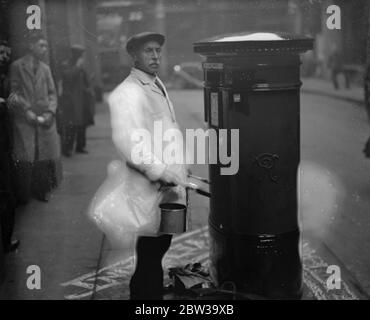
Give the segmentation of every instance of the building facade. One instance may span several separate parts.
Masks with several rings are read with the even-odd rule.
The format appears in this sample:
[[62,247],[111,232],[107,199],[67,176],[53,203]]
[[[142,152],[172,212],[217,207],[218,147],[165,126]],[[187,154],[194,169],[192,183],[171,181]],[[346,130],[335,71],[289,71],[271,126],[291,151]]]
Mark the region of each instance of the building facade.
[[[108,81],[115,82],[123,78],[128,74],[130,67],[130,60],[125,51],[125,43],[132,34],[148,30],[160,32],[166,34],[167,40],[162,59],[162,65],[161,76],[165,78],[170,77],[174,66],[183,62],[201,61],[201,57],[193,52],[193,43],[202,39],[222,34],[248,30],[253,31],[271,30],[278,31],[290,31],[294,28],[296,17],[288,13],[289,1],[285,0],[189,0],[185,1],[179,0],[99,0],[97,8],[98,18],[99,49],[101,57],[103,73],[102,77]],[[118,73],[115,77],[112,72],[113,68]]]

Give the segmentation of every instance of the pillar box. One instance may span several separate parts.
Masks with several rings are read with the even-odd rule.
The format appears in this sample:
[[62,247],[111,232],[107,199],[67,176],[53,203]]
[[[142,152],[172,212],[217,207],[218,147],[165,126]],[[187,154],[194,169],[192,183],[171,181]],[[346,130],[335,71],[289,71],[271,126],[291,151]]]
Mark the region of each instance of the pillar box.
[[[267,298],[278,299],[296,299],[302,296],[302,268],[299,250],[298,203],[297,177],[300,158],[300,54],[313,48],[313,39],[281,33],[238,33],[204,40],[194,44],[194,51],[207,58],[203,65],[205,82],[204,92],[205,119],[211,129],[239,129],[239,171],[234,175],[220,175],[221,162],[209,165],[211,199],[209,220],[211,273],[213,279],[220,288],[232,282],[237,292],[260,295]],[[231,146],[229,139],[226,143]]]

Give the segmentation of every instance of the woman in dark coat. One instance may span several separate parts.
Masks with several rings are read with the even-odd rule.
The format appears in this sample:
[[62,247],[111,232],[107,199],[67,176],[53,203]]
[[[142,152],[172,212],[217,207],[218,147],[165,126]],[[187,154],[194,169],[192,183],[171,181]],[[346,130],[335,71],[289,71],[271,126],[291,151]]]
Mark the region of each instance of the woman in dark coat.
[[86,130],[87,126],[93,124],[93,109],[94,101],[87,74],[83,68],[84,56],[85,49],[81,46],[76,45],[71,47],[71,57],[69,63],[63,67],[62,74],[61,116],[62,116],[62,154],[70,158],[72,154],[75,143],[75,150],[78,153],[88,153],[85,148],[86,146]]

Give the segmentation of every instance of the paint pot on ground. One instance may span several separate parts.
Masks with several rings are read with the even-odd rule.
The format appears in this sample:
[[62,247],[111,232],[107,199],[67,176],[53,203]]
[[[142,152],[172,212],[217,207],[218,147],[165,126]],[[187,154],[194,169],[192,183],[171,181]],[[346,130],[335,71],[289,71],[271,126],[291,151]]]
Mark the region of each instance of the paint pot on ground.
[[161,210],[161,221],[160,225],[159,232],[163,234],[173,234],[184,233],[187,228],[187,208],[185,205],[177,203],[164,203],[159,206]]

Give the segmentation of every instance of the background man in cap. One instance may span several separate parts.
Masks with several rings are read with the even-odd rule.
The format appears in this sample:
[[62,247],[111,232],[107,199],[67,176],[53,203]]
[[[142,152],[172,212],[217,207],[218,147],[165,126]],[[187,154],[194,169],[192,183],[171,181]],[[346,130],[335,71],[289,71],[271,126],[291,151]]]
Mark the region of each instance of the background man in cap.
[[[148,32],[134,35],[128,40],[126,48],[134,61],[134,65],[129,76],[113,91],[109,98],[113,137],[113,141],[118,151],[129,168],[138,171],[146,179],[138,178],[137,183],[144,183],[142,191],[150,189],[149,185],[153,186],[153,192],[161,191],[161,203],[168,202],[186,203],[186,193],[184,188],[179,186],[186,182],[186,169],[184,165],[166,165],[163,160],[163,155],[154,153],[158,151],[153,148],[154,122],[160,121],[163,127],[163,132],[172,128],[178,128],[173,107],[163,83],[157,76],[159,70],[161,58],[161,48],[165,40],[164,35]],[[169,247],[172,239],[172,235],[162,235],[160,236],[139,236],[137,240],[136,249],[137,258],[136,269],[130,283],[130,299],[163,299],[163,278],[162,259]],[[135,164],[131,158],[131,152],[142,142],[132,142],[131,135],[137,129],[146,129],[151,133],[152,147],[148,149],[143,149],[143,159],[154,159],[149,163]],[[156,206],[147,210],[154,210],[159,217],[160,209]],[[145,193],[138,196],[145,198]],[[167,147],[163,144],[163,150]]]

